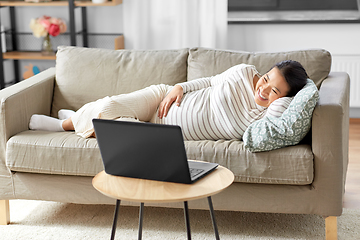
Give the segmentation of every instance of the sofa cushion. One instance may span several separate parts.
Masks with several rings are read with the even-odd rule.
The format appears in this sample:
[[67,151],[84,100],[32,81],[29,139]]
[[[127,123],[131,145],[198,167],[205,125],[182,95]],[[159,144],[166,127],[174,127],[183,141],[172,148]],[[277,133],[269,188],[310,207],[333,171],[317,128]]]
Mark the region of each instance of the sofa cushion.
[[263,74],[270,70],[275,64],[281,61],[291,59],[300,62],[308,73],[309,77],[314,81],[318,88],[323,80],[327,77],[331,69],[331,56],[329,52],[325,50],[319,49],[269,53],[263,53],[257,52],[255,53],[247,52],[219,50],[202,48],[194,48],[189,50],[188,69],[188,80],[191,80],[203,77],[213,76],[222,72],[235,65],[242,63],[250,64],[255,66],[259,73]]
[[276,184],[306,185],[312,183],[313,179],[313,156],[310,145],[301,144],[287,148],[279,149],[268,152],[251,153],[245,149],[242,141],[238,140],[222,140],[216,141],[205,140],[201,141],[186,141],[185,144],[188,158],[193,159],[219,163],[221,165],[231,170],[234,174],[235,178],[235,182],[253,183]]
[[96,139],[92,138],[85,139],[78,136],[72,132],[60,132],[38,131],[24,131],[14,136],[7,141],[6,165],[13,171],[36,173],[69,175],[84,176],[92,176],[104,169],[101,159],[101,156]]
[[308,79],[307,83],[295,96],[289,106],[279,118],[267,116],[249,125],[244,134],[243,139],[245,148],[253,152],[268,151],[292,145],[298,144],[303,139],[310,129],[311,125],[311,120],[313,111],[319,98],[318,90],[312,80]]
[[56,78],[53,103],[51,115],[57,117],[57,111],[63,108],[73,110],[77,110],[84,104],[104,97],[126,93],[141,89],[150,85],[162,83],[172,85],[176,83],[187,81],[187,65],[188,49],[170,50],[115,50],[92,48],[87,48],[64,46],[59,46],[56,57]]
[[[310,184],[313,179],[313,157],[310,145],[299,145],[272,151],[268,153],[251,153],[245,150],[242,142],[238,140],[224,141],[225,140],[215,141],[204,140],[206,141],[186,141],[185,144],[188,157],[190,159],[200,160],[212,162],[216,162],[230,169],[234,173],[236,182],[278,184],[284,184],[303,185]],[[92,138],[88,139],[82,138],[71,132],[55,132],[33,131],[25,131],[10,138],[7,144],[6,163],[8,168],[13,171],[36,173],[72,175],[83,176],[94,176],[103,169],[100,152],[98,148],[96,139]]]

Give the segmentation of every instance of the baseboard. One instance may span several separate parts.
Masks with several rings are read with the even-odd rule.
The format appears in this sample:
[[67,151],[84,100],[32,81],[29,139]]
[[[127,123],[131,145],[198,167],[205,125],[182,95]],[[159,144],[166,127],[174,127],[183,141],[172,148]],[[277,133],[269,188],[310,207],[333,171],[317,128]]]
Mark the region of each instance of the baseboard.
[[356,108],[352,107],[349,109],[349,114],[350,118],[356,118],[354,119],[359,118],[360,118],[360,108]]

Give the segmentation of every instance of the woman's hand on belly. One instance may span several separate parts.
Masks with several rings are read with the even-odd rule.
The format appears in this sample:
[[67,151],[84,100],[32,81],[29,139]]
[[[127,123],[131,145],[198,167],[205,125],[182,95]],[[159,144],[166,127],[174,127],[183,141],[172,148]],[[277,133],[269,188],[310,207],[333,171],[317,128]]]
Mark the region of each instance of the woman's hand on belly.
[[159,105],[158,116],[160,119],[167,116],[169,110],[173,103],[175,102],[176,105],[179,106],[182,98],[183,96],[183,88],[179,85],[175,85],[174,87],[169,93],[163,100]]

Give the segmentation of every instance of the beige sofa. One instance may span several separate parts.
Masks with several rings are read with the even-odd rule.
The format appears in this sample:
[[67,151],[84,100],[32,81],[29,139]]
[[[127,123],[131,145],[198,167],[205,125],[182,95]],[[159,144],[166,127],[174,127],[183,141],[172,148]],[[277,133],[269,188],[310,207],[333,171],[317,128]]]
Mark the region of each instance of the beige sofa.
[[[198,48],[190,49],[148,51],[91,49],[64,46],[59,48],[57,55],[56,68],[51,68],[33,77],[1,91],[0,126],[1,133],[0,146],[0,196],[1,202],[0,217],[3,224],[8,222],[8,199],[20,199],[43,200],[85,204],[114,204],[114,200],[102,195],[93,188],[91,183],[92,177],[103,169],[102,163],[96,139],[84,139],[71,132],[56,132],[34,131],[28,129],[29,117],[35,113],[56,116],[59,109],[64,108],[76,110],[86,103],[105,96],[130,92],[154,84],[162,83],[173,84],[219,73],[236,64],[243,63],[254,64],[261,74],[269,70],[276,62],[287,59],[300,61],[319,88],[320,99],[314,111],[312,121],[312,129],[304,141],[297,145],[267,152],[252,153],[244,149],[242,140],[218,141],[185,141],[188,158],[219,163],[233,171],[236,180],[230,187],[213,198],[214,208],[220,210],[260,212],[312,214],[337,217],[342,214],[342,203],[348,160],[348,144],[349,76],[345,73],[330,72],[331,58],[329,52],[320,49],[300,51],[269,53],[251,53]],[[197,200],[189,203],[190,208],[207,209],[207,200]],[[181,207],[181,204],[170,204],[165,206]],[[332,222],[335,218],[327,218]]]

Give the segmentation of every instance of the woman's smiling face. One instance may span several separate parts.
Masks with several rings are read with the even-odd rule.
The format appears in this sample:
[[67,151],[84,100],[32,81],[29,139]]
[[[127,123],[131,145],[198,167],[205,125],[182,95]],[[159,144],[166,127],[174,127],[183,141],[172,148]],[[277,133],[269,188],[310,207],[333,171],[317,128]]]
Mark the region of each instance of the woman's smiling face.
[[255,102],[259,105],[265,107],[269,107],[272,102],[279,98],[287,96],[290,89],[289,85],[280,71],[276,66],[267,73],[262,76],[257,82],[255,88]]

